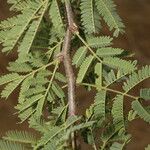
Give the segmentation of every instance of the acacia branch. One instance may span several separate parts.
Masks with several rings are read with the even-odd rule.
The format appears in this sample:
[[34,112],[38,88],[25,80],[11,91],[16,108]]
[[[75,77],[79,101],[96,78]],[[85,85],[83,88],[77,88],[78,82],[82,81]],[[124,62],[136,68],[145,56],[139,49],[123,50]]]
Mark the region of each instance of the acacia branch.
[[67,17],[68,25],[64,40],[62,50],[63,59],[66,75],[68,82],[68,98],[69,112],[69,116],[72,116],[76,114],[76,110],[75,93],[75,76],[73,71],[70,55],[70,53],[71,39],[73,35],[73,33],[77,31],[77,27],[74,21],[73,14],[70,2],[71,1],[67,0],[65,2],[66,11],[67,13]]
[[[69,111],[68,115],[71,116],[77,115],[76,114],[76,108],[75,93],[75,89],[76,81],[72,65],[71,57],[70,56],[71,40],[74,32],[77,32],[77,27],[74,21],[73,14],[70,2],[71,1],[67,0],[65,2],[66,11],[67,15],[67,19],[68,25],[65,36],[62,49],[62,53],[64,66],[67,79],[68,89],[68,103]],[[72,133],[71,136],[72,148],[73,150],[77,149],[77,147],[75,133]]]

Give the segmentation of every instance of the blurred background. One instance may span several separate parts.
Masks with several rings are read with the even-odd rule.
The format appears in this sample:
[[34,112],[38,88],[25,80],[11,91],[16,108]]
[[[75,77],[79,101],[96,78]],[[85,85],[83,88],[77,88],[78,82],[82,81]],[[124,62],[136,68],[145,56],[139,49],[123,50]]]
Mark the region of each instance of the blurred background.
[[[118,47],[126,49],[135,53],[135,57],[141,65],[144,65],[149,64],[150,66],[150,0],[116,0],[116,1],[118,12],[123,20],[126,26],[126,34],[119,37],[119,39],[115,40],[115,46]],[[3,100],[0,101],[0,138],[6,131],[14,129],[22,130],[24,129],[28,130],[32,130],[27,128],[27,123],[19,124],[16,123],[19,122],[19,121],[16,115],[12,115],[16,112],[13,108],[13,107],[17,102],[16,94],[12,95],[12,97],[11,95],[7,101]],[[132,140],[131,141],[126,148],[128,150],[144,150],[144,147],[150,144],[150,125],[141,120],[136,120],[129,124],[129,131],[133,136]],[[87,92],[82,89],[78,94],[78,99],[82,100],[80,102],[79,100],[79,105],[83,106],[83,110],[81,110],[81,114],[85,109],[85,108],[89,106],[93,99],[93,93],[92,93],[88,95],[84,93]],[[8,62],[13,60],[15,54],[7,55],[0,53],[0,73],[1,75],[7,72],[6,67],[8,63]],[[0,20],[2,20],[8,17],[13,15],[12,12],[9,12],[9,8],[6,2],[8,2],[5,0],[0,0]],[[131,91],[133,95],[134,94],[139,93],[138,88],[146,87],[150,87],[150,81],[146,81],[142,83],[133,91]],[[84,145],[82,149],[87,150],[87,149],[91,150],[91,148]]]

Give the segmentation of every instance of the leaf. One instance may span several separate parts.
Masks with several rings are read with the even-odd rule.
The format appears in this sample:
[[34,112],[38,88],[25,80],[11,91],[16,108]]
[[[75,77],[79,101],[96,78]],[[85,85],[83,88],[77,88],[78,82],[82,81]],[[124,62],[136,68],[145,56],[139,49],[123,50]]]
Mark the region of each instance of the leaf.
[[117,142],[114,142],[110,148],[110,150],[123,150],[124,144],[125,143],[121,144]]
[[[30,107],[27,108],[21,112],[18,113],[18,116],[21,120],[22,121],[18,123],[23,123],[25,121],[34,114],[36,110],[34,109],[36,108]],[[19,110],[19,106],[17,105],[15,108]]]
[[23,103],[25,100],[25,91],[26,93],[29,89],[30,85],[30,79],[33,77],[31,76],[28,77],[22,82],[19,94],[19,98],[18,99],[19,103]]
[[56,79],[61,82],[66,83],[67,80],[65,76],[59,72],[56,72],[55,75],[55,79]]
[[122,22],[121,18],[119,16],[116,11],[116,6],[112,0],[95,0],[95,3],[97,7],[97,9],[99,13],[103,18],[105,22],[106,22],[109,27],[110,30],[115,29],[114,36],[118,36],[118,34],[124,32],[124,27],[125,27],[123,23]]
[[72,64],[75,65],[77,66],[75,67],[80,67],[80,66],[85,59],[87,52],[86,47],[80,47],[76,52],[73,57]]
[[107,57],[103,59],[103,63],[107,65],[116,69],[119,69],[124,71],[125,73],[125,71],[129,73],[130,73],[136,69],[135,62],[136,61],[131,62],[131,61],[124,60],[116,57]]
[[118,55],[119,55],[125,50],[123,50],[119,48],[105,47],[103,48],[101,48],[97,49],[96,54],[101,57],[108,57]]
[[12,72],[24,73],[31,72],[32,71],[32,67],[28,64],[26,63],[24,63],[10,62],[9,65],[9,67],[7,67],[8,70]]
[[91,56],[86,57],[85,61],[83,62],[79,70],[77,77],[77,81],[75,82],[80,83],[81,83],[85,76],[88,69],[94,58],[94,57],[90,55]]
[[81,10],[81,20],[83,25],[85,29],[85,32],[90,33],[88,34],[94,33],[98,33],[98,32],[100,28],[100,24],[99,20],[100,18],[98,14],[96,12],[94,8],[94,0],[81,0],[80,8]]
[[6,98],[7,99],[13,91],[17,88],[24,78],[25,77],[21,78],[17,80],[11,82],[6,85],[4,89],[1,93],[1,96],[2,98]]
[[39,100],[37,103],[36,110],[35,114],[37,118],[40,118],[42,115],[44,105],[46,100],[45,97],[43,97],[40,99]]
[[108,46],[112,45],[112,41],[113,39],[111,37],[107,36],[102,36],[98,37],[88,37],[87,40],[89,46],[93,48],[99,48]]
[[117,95],[114,100],[111,113],[112,113],[113,119],[113,124],[116,126],[125,127],[124,122],[124,111],[123,106],[124,108],[123,103],[123,95]]
[[53,91],[59,98],[63,99],[65,96],[64,92],[63,91],[60,87],[56,82],[53,82],[52,87],[51,87]]
[[140,97],[146,100],[150,100],[150,88],[143,88],[145,89],[141,89],[140,92]]
[[14,81],[19,79],[20,78],[22,77],[17,73],[9,73],[11,74],[7,74],[5,75],[0,77],[0,85],[1,85]]
[[38,19],[34,20],[30,25],[30,26],[26,32],[26,34],[24,36],[18,49],[19,53],[17,62],[18,61],[19,62],[26,62],[27,59],[28,61],[27,54],[28,54],[30,50],[36,35],[40,25],[43,17],[48,6],[48,2],[49,1],[45,2],[42,8],[38,13]]
[[97,63],[95,66],[95,74],[99,77],[97,77],[95,82],[97,89],[101,89],[102,85],[102,63]]
[[135,119],[137,114],[136,111],[130,110],[128,114],[128,120],[131,121]]
[[141,118],[145,121],[149,123],[150,123],[150,115],[143,107],[137,99],[136,101],[134,101],[132,102],[132,106],[133,110],[137,113],[138,116],[139,114],[140,118]]
[[20,40],[22,36],[25,32],[25,30],[31,25],[29,25],[32,20],[36,15],[41,8],[44,3],[32,1],[31,3],[30,1],[30,7],[28,7],[22,11],[22,14],[20,14],[16,17],[11,18],[6,21],[5,20],[5,24],[11,24],[10,28],[8,28],[5,30],[0,30],[0,40],[2,43],[3,47],[4,47],[2,51],[4,52],[8,52],[15,48],[16,45],[18,45],[18,43]]
[[26,99],[26,100],[23,104],[19,104],[14,108],[19,109],[20,113],[21,112],[25,110],[30,107],[32,107],[32,105],[39,101],[43,96],[42,94],[38,94],[38,95],[33,96],[30,98]]
[[6,141],[2,140],[0,140],[0,149],[3,150],[26,150],[24,146],[20,144],[13,142]]
[[26,9],[26,7],[30,5],[30,2],[29,1],[17,0],[7,0],[7,3],[10,4],[11,4],[10,11],[24,11],[22,10]]
[[18,131],[14,130],[16,131],[7,131],[5,137],[4,135],[3,139],[14,142],[17,142],[29,144],[33,144],[37,142],[37,138],[32,134],[28,132],[24,131]]
[[46,123],[42,118],[38,118],[34,115],[31,115],[33,116],[29,118],[29,127],[32,128],[33,128],[37,131],[41,132],[43,134],[48,132],[49,131],[48,127]]
[[118,80],[117,79],[117,78],[115,74],[114,70],[112,70],[108,73],[105,73],[104,76],[105,80],[104,84],[108,86]]
[[99,91],[96,95],[93,107],[94,113],[94,117],[97,118],[104,118],[105,120],[105,115],[106,111],[105,113],[106,109],[105,111],[106,107],[105,104],[106,106],[106,91],[100,90],[102,91]]
[[62,18],[61,14],[57,0],[52,0],[52,2],[49,12],[51,19],[55,29],[55,32],[61,35],[61,37],[64,33],[64,27]]
[[38,142],[36,146],[33,148],[36,149],[41,146],[45,145],[49,142],[52,142],[54,140],[56,144],[56,138],[58,141],[57,136],[59,137],[59,133],[60,135],[63,131],[63,129],[59,127],[55,126],[56,127],[52,127],[51,130],[50,130],[44,134]]
[[68,117],[65,123],[65,128],[67,128],[74,124],[76,122],[80,120],[82,118],[77,116],[73,115],[75,116],[72,116]]
[[138,84],[146,79],[150,77],[150,66],[145,66],[144,68],[143,66],[141,70],[138,70],[137,74],[136,72],[133,72],[129,77],[126,82],[124,82],[123,88],[126,93],[128,92]]

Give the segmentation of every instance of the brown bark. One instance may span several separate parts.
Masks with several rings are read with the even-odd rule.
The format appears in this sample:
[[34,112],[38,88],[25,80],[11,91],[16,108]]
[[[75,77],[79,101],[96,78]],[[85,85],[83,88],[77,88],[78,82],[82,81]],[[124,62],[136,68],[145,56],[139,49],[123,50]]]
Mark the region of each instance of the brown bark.
[[[77,115],[76,114],[76,108],[75,93],[75,89],[76,81],[72,65],[72,63],[70,55],[71,41],[73,34],[73,33],[78,31],[77,27],[74,21],[73,14],[70,2],[71,1],[67,0],[65,2],[66,11],[67,15],[67,19],[68,25],[65,36],[62,49],[63,63],[64,63],[65,71],[67,79],[68,87],[68,101],[69,111],[68,115],[71,116]],[[76,133],[72,133],[71,137],[72,147],[74,150],[77,149],[75,134]]]

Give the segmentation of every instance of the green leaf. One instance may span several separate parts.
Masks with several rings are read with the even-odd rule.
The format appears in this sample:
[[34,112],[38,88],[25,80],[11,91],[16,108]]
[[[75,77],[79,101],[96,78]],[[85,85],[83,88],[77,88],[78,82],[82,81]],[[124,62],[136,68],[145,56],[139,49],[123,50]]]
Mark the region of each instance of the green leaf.
[[94,0],[81,0],[81,6],[80,4],[81,13],[81,17],[82,23],[85,29],[85,32],[90,33],[88,34],[94,33],[98,33],[98,32],[100,28],[100,23],[99,19],[100,19],[99,15],[97,14],[95,9],[93,8],[95,7],[94,4]]
[[[22,14],[20,14],[16,17],[11,18],[6,21],[5,20],[5,24],[9,24],[10,26],[11,27],[4,30],[0,30],[0,42],[2,42],[3,47],[4,47],[2,51],[4,52],[8,52],[15,48],[16,44],[17,46],[21,38],[25,32],[28,27],[29,27],[31,22],[36,16],[38,12],[42,7],[44,3],[32,1],[30,3],[30,7],[27,7],[23,12],[22,10]],[[0,25],[1,27],[1,23]]]
[[5,75],[0,77],[0,85],[1,85],[14,81],[19,79],[20,78],[22,77],[17,73],[9,73],[11,74],[7,74]]
[[94,58],[94,57],[90,55],[91,56],[86,57],[85,61],[83,62],[79,70],[77,77],[77,81],[75,82],[80,83],[83,81],[83,80],[89,67],[91,64]]
[[138,116],[139,114],[140,118],[141,118],[145,121],[149,123],[150,123],[150,115],[143,107],[137,99],[136,101],[134,101],[132,102],[132,106],[133,110],[137,113]]
[[96,119],[97,123],[98,126],[102,124],[101,123],[105,120],[106,112],[106,91],[100,90],[102,91],[100,91],[96,94],[93,106],[92,110],[93,108],[93,114],[92,115],[94,119],[95,121]]
[[32,79],[32,76],[27,77],[23,82],[22,82],[19,94],[19,98],[18,99],[19,103],[23,103],[25,100],[25,96],[26,98],[25,91],[26,93],[29,89],[30,85],[30,79]]
[[122,22],[121,18],[119,16],[116,11],[116,6],[113,1],[114,0],[95,0],[95,3],[97,7],[97,9],[99,13],[103,18],[105,22],[106,22],[109,27],[110,30],[115,29],[114,36],[118,36],[118,34],[124,32],[124,27],[125,27],[123,23]]
[[55,79],[56,79],[61,82],[66,83],[67,80],[65,76],[59,72],[56,72],[55,75]]
[[97,89],[101,89],[102,85],[102,63],[97,63],[95,66],[95,74],[99,77],[97,77],[95,82]]
[[41,132],[43,135],[43,133],[47,133],[49,131],[48,126],[50,125],[47,125],[45,121],[41,118],[37,118],[35,115],[31,115],[33,116],[29,118],[29,127],[32,128],[33,128],[37,131]]
[[110,148],[110,150],[123,150],[124,146],[124,142],[123,144],[117,143],[119,142],[114,142]]
[[136,111],[130,110],[128,114],[128,120],[131,121],[135,119],[137,114]]
[[19,109],[20,113],[21,112],[25,110],[30,107],[32,107],[32,105],[39,101],[43,96],[42,94],[38,94],[38,95],[33,96],[30,98],[26,99],[26,101],[24,103],[20,104],[19,104],[14,108]]
[[133,72],[129,77],[126,82],[124,82],[123,88],[126,93],[128,92],[138,84],[146,79],[150,77],[150,66],[145,66],[144,68],[143,66],[141,70],[138,70],[137,74],[136,72]]
[[73,57],[72,64],[75,65],[77,66],[75,67],[79,67],[85,59],[87,52],[86,47],[80,47],[76,52]]
[[125,72],[129,72],[130,73],[136,69],[136,68],[135,64],[136,65],[135,61],[131,62],[131,61],[124,60],[116,57],[107,57],[103,59],[103,63],[107,65],[116,69],[119,69],[124,71]]
[[102,36],[98,37],[88,37],[87,40],[89,46],[93,48],[99,48],[108,46],[112,45],[112,41],[113,39],[111,37],[107,36]]
[[43,17],[48,6],[48,1],[44,3],[42,8],[38,13],[38,19],[34,20],[30,25],[30,26],[26,32],[26,34],[24,36],[18,49],[19,53],[17,62],[18,61],[19,62],[26,62],[27,59],[28,61],[27,55],[28,57],[27,53],[28,54],[30,50],[36,35],[40,25]]
[[4,141],[5,140],[0,140],[0,149],[3,150],[26,150],[24,146],[21,144],[19,144],[14,142]]
[[124,111],[123,106],[124,108],[123,103],[123,95],[117,95],[114,100],[112,108],[112,112],[111,110],[113,118],[113,124],[116,126],[125,127],[124,122]]
[[32,134],[28,132],[24,131],[7,131],[5,137],[4,135],[3,139],[14,142],[18,142],[28,144],[33,144],[37,142],[37,138]]
[[23,77],[19,79],[11,82],[6,85],[4,89],[1,93],[1,97],[4,98],[6,98],[7,99],[13,91],[17,88],[24,78],[25,77]]
[[114,70],[112,70],[108,73],[105,73],[104,76],[105,79],[104,84],[108,86],[118,80],[117,79],[117,78],[115,74]]
[[65,96],[64,92],[63,91],[59,85],[55,82],[51,85],[53,86],[51,87],[53,91],[59,98],[63,99]]
[[150,88],[143,88],[145,89],[141,89],[140,92],[140,97],[146,100],[150,100]]
[[125,50],[123,50],[119,48],[105,47],[103,48],[101,48],[97,49],[96,54],[101,57],[108,57],[118,55],[119,55]]
[[49,12],[53,25],[55,29],[55,32],[61,35],[61,37],[64,33],[64,27],[62,18],[59,6],[57,0],[52,0],[52,2]]
[[31,72],[32,71],[32,67],[28,64],[26,63],[24,63],[10,62],[9,65],[9,67],[7,67],[8,70],[12,72],[24,73]]
[[[18,123],[23,123],[25,121],[30,117],[32,117],[30,116],[34,114],[36,110],[32,107],[28,107],[30,108],[27,108],[21,112],[18,113],[18,117],[22,120]],[[19,109],[20,105],[19,107],[18,105],[14,108]]]

